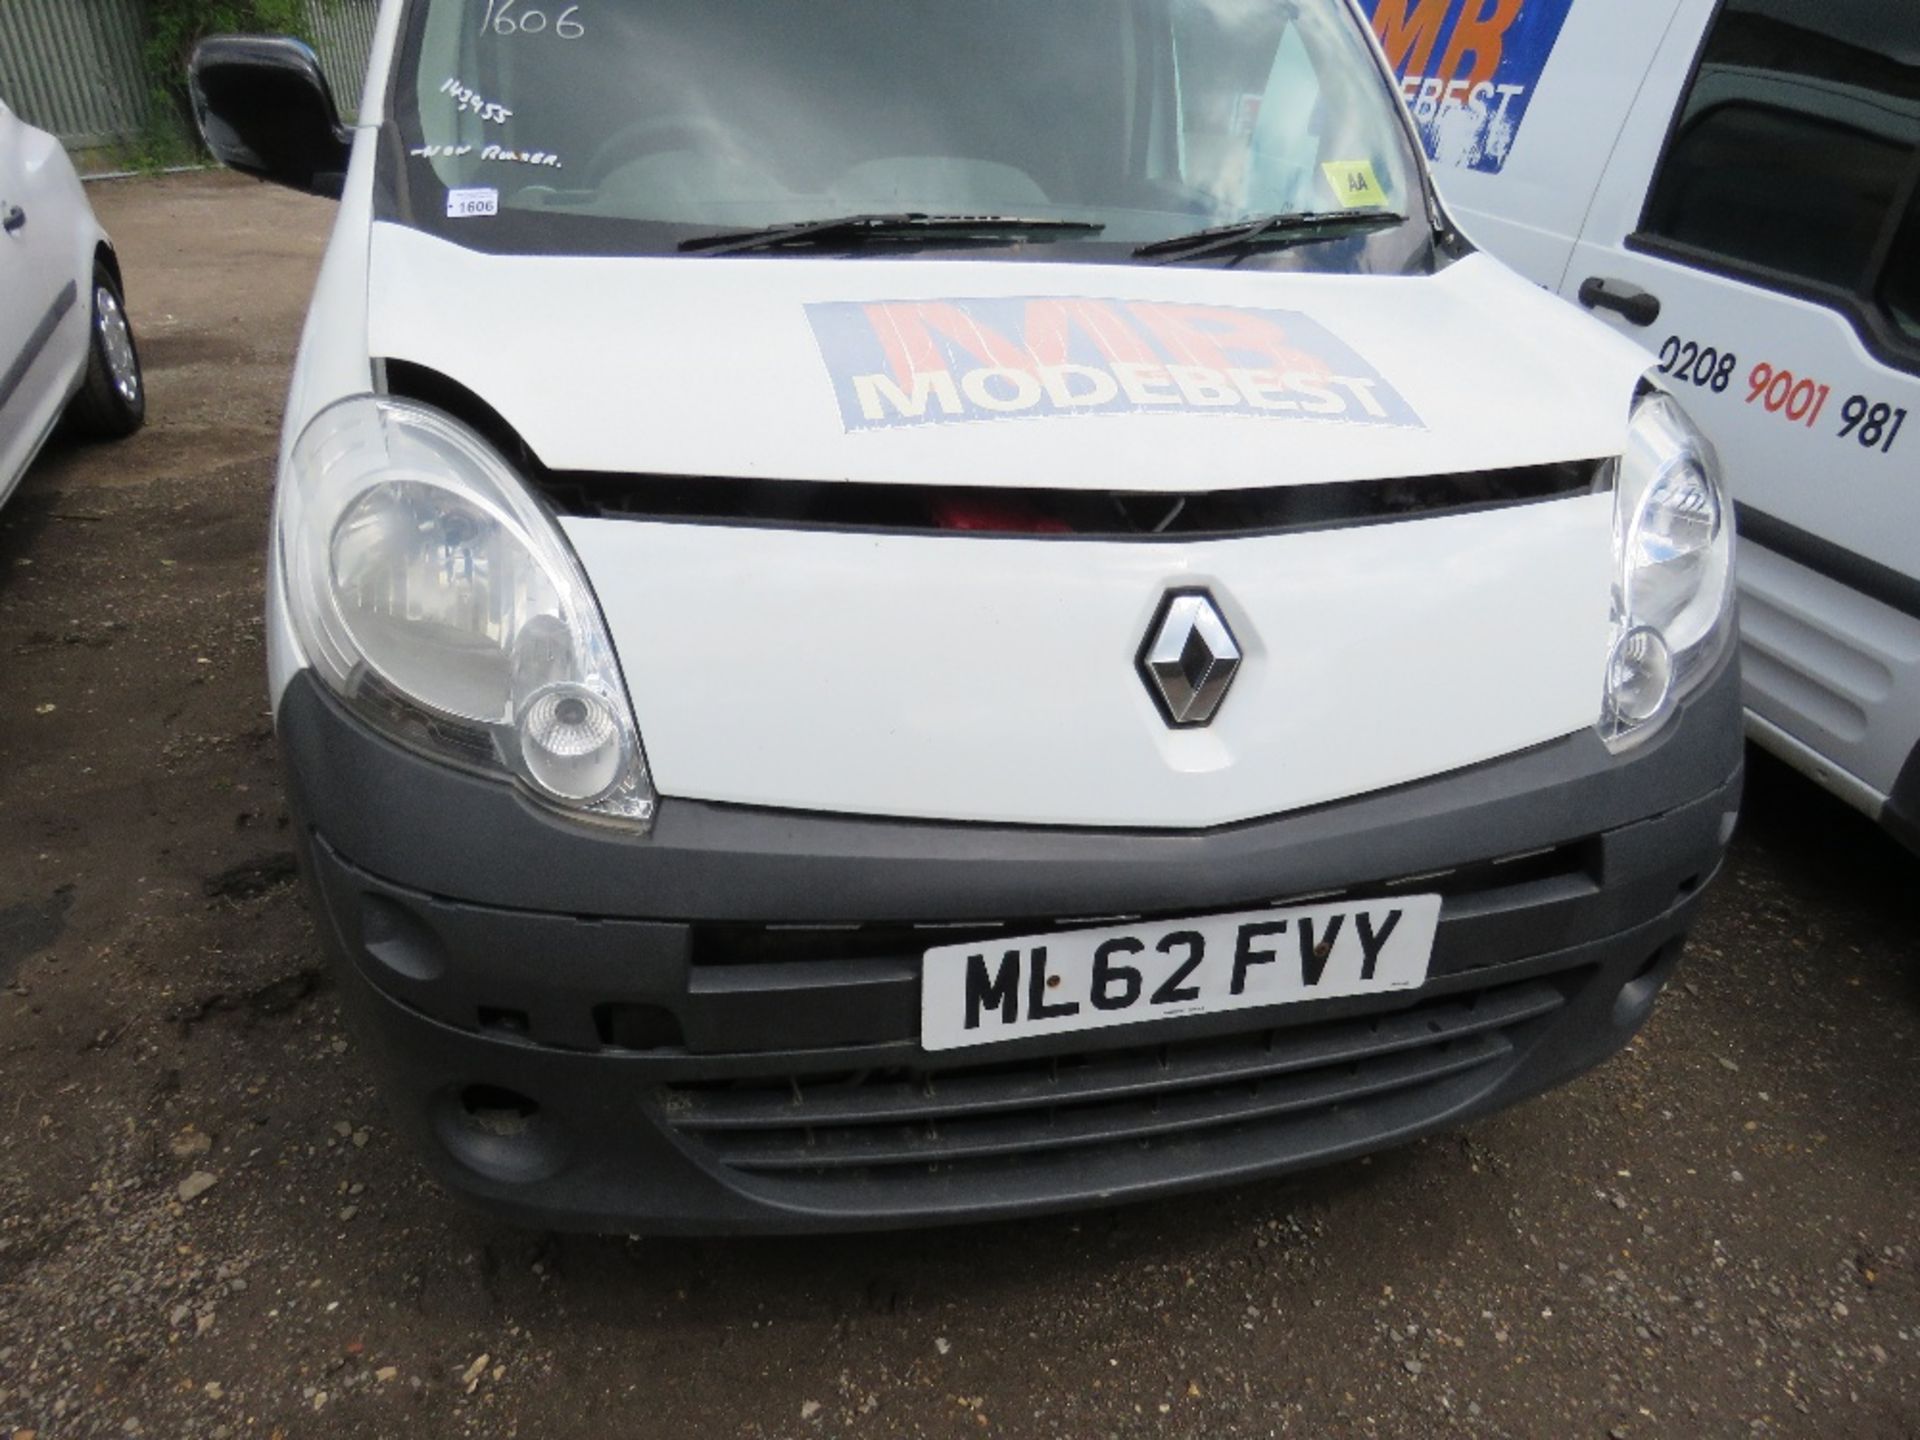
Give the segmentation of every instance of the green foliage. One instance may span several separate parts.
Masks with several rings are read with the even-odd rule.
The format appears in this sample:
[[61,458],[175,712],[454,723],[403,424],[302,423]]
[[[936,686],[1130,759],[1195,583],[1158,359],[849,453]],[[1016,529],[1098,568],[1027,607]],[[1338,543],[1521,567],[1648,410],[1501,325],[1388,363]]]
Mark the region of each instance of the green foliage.
[[195,44],[208,35],[230,33],[293,35],[312,42],[305,0],[144,0],[147,28],[144,62],[153,97],[148,133],[138,148],[143,164],[155,166],[179,162],[197,152],[197,141],[186,138],[194,135],[186,77],[188,64]]

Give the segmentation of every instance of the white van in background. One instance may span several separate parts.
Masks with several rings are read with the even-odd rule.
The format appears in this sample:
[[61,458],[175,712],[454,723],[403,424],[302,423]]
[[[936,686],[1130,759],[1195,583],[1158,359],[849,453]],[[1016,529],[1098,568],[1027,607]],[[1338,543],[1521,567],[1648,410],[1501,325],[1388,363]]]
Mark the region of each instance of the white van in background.
[[1907,0],[1361,0],[1399,76],[1451,211],[1475,243],[1645,343],[1719,448],[1738,504],[1745,696],[1751,736],[1920,850],[1920,220],[1920,7]]

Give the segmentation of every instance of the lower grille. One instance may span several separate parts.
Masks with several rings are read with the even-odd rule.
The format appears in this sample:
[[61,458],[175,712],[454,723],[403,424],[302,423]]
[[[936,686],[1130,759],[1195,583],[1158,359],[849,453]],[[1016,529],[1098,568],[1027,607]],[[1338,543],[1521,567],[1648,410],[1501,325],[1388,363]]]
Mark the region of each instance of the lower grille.
[[1346,1130],[1373,1106],[1389,1106],[1395,1127],[1417,1122],[1423,1096],[1442,1113],[1495,1081],[1513,1060],[1526,1032],[1566,1004],[1568,976],[1441,998],[1379,1015],[1175,1043],[1010,1061],[799,1074],[666,1085],[658,1097],[662,1119],[719,1165],[741,1174],[795,1182],[915,1180],[1055,1157],[1079,1163],[1116,1147],[1186,1146],[1207,1132],[1324,1120]]

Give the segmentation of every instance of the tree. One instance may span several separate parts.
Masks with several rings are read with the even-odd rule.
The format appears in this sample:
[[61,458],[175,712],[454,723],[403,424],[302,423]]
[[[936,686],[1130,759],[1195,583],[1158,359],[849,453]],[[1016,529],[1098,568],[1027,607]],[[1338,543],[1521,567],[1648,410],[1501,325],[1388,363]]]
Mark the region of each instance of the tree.
[[195,44],[207,35],[225,33],[292,35],[312,40],[305,0],[143,0],[148,24],[144,60],[155,103],[153,108],[156,125],[165,123],[161,117],[178,118],[192,135],[193,124],[186,70]]

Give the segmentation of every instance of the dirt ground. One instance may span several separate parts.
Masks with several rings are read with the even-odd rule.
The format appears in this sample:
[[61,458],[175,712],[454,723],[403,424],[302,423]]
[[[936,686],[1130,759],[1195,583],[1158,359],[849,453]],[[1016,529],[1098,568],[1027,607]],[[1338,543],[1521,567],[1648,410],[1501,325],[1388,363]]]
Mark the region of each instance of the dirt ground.
[[0,516],[0,1437],[547,1436],[1912,1436],[1920,1434],[1920,995],[1914,863],[1851,813],[1776,767],[1757,762],[1746,823],[1680,975],[1643,1038],[1598,1074],[1469,1130],[1295,1181],[1074,1218],[875,1238],[742,1242],[556,1238],[477,1219],[436,1192],[392,1134],[341,1021],[294,873],[265,698],[260,612],[268,490],[282,393],[330,207],[221,175],[97,186],[94,201],[121,245],[149,373],[153,424],[119,448],[54,447]]

